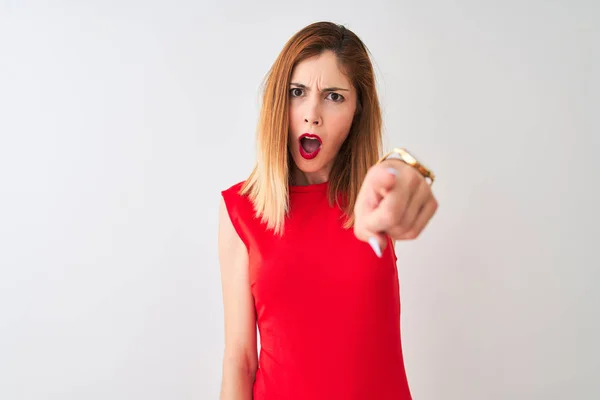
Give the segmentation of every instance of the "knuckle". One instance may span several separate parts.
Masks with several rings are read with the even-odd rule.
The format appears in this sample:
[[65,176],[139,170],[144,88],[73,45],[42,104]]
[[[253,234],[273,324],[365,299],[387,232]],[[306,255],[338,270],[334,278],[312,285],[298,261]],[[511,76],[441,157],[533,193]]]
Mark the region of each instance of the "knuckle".
[[408,231],[407,235],[408,239],[413,240],[417,238],[418,236],[418,231],[414,229],[412,229]]
[[394,228],[389,231],[389,235],[393,238],[403,238],[405,234],[405,230],[402,229],[398,227]]
[[411,226],[410,221],[406,220],[408,219],[404,219],[400,221],[399,221],[398,225],[397,223],[398,228],[405,232],[407,232],[409,231]]
[[408,213],[403,210],[398,212],[396,218],[396,224],[405,228],[405,230],[410,227],[411,223],[411,221],[409,217],[409,213]]
[[412,173],[409,175],[408,182],[411,187],[416,188],[420,187],[423,182],[423,180],[419,173],[416,171],[412,170]]
[[381,215],[381,222],[387,225],[392,224],[394,224],[395,220],[395,213],[390,209],[386,209]]
[[431,189],[422,175],[418,174],[419,175],[415,178],[416,180],[415,186],[416,184],[418,189],[424,193],[431,195]]

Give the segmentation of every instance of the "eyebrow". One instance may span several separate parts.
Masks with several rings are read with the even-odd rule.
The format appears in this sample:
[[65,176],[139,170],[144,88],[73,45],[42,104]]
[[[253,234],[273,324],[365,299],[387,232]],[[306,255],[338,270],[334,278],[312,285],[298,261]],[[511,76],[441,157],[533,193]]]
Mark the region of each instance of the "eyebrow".
[[[330,88],[325,88],[320,91],[322,92],[341,91],[349,91],[349,89],[337,87],[328,87]],[[306,89],[308,89],[305,84],[297,83],[292,82],[291,84],[290,82],[290,86],[295,86],[299,88]]]

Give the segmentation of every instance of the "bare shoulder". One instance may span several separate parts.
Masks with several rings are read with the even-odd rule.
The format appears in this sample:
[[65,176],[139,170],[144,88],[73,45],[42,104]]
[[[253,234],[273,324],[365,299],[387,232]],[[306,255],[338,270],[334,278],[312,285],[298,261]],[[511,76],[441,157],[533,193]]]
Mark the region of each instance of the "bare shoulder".
[[224,200],[225,199],[221,199],[219,210],[218,239],[218,245],[219,259],[221,264],[236,260],[239,262],[245,260],[239,260],[245,258],[247,263],[247,250],[232,222],[230,213]]

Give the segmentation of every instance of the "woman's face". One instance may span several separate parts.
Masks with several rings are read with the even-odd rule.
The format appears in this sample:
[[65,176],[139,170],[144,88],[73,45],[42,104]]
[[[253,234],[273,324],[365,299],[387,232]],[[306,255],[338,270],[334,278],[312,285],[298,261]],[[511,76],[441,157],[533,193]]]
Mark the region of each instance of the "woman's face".
[[292,174],[297,184],[321,183],[327,180],[334,160],[341,146],[347,137],[351,127],[356,108],[356,92],[348,79],[338,67],[336,55],[329,50],[320,55],[302,61],[294,69],[289,90],[290,102],[288,147],[297,168]]

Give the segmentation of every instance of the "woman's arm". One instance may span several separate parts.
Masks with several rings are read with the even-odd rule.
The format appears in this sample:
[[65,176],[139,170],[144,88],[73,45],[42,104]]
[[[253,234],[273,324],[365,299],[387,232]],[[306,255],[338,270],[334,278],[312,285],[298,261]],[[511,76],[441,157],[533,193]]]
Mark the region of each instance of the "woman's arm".
[[250,289],[248,275],[248,258],[247,249],[235,230],[230,219],[223,200],[221,200],[219,222],[218,249],[221,272],[222,291],[224,310],[225,334],[225,349],[223,361],[221,392],[220,400],[252,400],[253,387],[258,363],[256,329],[256,316],[253,298]]

